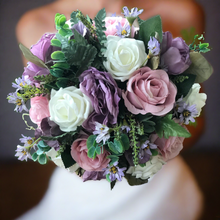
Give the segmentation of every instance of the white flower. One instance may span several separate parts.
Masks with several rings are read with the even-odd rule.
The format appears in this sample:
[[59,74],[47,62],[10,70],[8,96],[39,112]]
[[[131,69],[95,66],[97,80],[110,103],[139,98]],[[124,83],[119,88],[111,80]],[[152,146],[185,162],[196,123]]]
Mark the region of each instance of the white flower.
[[145,46],[143,42],[141,41],[129,38],[121,38],[117,36],[108,36],[107,39],[107,49],[103,55],[107,57],[107,61],[104,62],[104,65],[110,74],[111,73],[114,79],[121,80],[122,82],[130,78],[130,77],[134,71],[142,66],[147,58],[147,54],[145,52]]
[[65,132],[68,132],[76,130],[77,126],[83,125],[82,124],[92,111],[92,106],[88,97],[81,92],[81,90],[73,86],[65,88],[61,88],[57,91],[53,90],[51,92],[51,98],[49,102],[50,119],[60,126],[60,129]]
[[135,166],[130,166],[128,170],[127,171],[128,174],[132,174],[131,175],[136,177],[137,178],[146,179],[150,178],[160,170],[165,163],[162,159],[161,156],[157,155],[159,156],[153,156],[151,160],[147,162],[145,167],[142,167],[138,165],[134,167]]
[[[65,168],[64,164],[63,163],[62,159],[60,155],[58,157],[57,155],[57,151],[54,150],[54,148],[50,148],[52,149],[47,152],[46,153],[47,156],[50,157],[50,158],[58,167]],[[80,167],[76,162],[75,164],[68,168],[67,170],[72,173],[73,172],[74,172]]]
[[96,138],[96,142],[99,143],[102,141],[103,141],[104,145],[106,141],[110,138],[109,129],[106,125],[101,124],[97,122],[95,122],[95,132],[94,130],[93,134],[98,134],[98,136]]
[[196,106],[196,108],[198,112],[197,118],[199,116],[202,108],[205,104],[207,97],[208,96],[204,93],[199,93],[200,88],[201,88],[200,84],[196,83],[194,83],[191,89],[187,95],[187,96],[183,98],[183,101],[187,103],[190,107],[191,106],[195,104]]

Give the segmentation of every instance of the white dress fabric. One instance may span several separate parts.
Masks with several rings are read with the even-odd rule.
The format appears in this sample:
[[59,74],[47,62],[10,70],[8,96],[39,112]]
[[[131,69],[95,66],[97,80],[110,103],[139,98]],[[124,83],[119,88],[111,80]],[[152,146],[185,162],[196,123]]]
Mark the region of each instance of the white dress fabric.
[[111,192],[110,185],[106,180],[81,182],[83,181],[75,174],[70,173],[64,169],[58,168],[53,172],[48,190],[41,202],[35,207],[22,216],[17,220],[197,220],[200,214],[202,207],[202,196],[192,175],[188,167],[180,157],[177,157],[170,161],[146,184],[139,186],[129,186],[126,179],[117,183]]

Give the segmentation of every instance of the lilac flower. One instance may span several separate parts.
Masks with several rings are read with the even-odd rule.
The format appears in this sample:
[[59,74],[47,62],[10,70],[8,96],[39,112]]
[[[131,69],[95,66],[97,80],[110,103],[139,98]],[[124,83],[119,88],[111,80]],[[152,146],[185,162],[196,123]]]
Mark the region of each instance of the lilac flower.
[[148,140],[147,140],[141,145],[139,153],[139,158],[142,159],[144,158],[145,154],[152,155],[151,151],[149,150],[152,149],[156,149],[157,147],[157,145],[152,143]]
[[21,161],[26,160],[26,162],[28,158],[31,159],[33,158],[31,156],[29,150],[22,146],[18,145],[17,147],[15,156],[17,156],[19,161],[20,159]]
[[179,107],[182,107],[183,106],[185,102],[183,101],[183,97],[180,98],[175,102],[173,110],[174,111],[173,114],[174,117],[179,118]]
[[121,126],[121,128],[122,132],[124,130],[126,130],[126,133],[129,133],[130,129],[131,130],[129,126],[125,125]]
[[143,9],[138,10],[138,8],[136,7],[132,8],[130,13],[129,9],[126,7],[127,6],[123,7],[123,12],[125,12],[121,14],[124,14],[125,17],[135,17],[135,18],[143,12]]
[[104,125],[97,122],[95,122],[95,131],[92,133],[96,135],[97,134],[99,135],[96,138],[96,142],[99,143],[102,141],[103,141],[104,145],[106,141],[110,138],[109,129],[108,127]]
[[116,17],[116,12],[112,14],[111,17]]
[[34,145],[30,147],[35,148],[36,144],[37,143],[33,144],[35,140],[34,139],[34,138],[26,136],[25,137],[22,133],[22,138],[19,139],[22,144],[23,142],[24,146],[25,147],[29,147],[30,145]]
[[108,165],[108,167],[103,169],[104,170],[105,170],[104,174],[102,175],[109,175],[109,178],[111,182],[117,179],[117,180],[121,181],[123,176],[124,176],[124,172],[122,171],[126,170],[126,167],[122,168],[120,168],[116,165],[118,165],[118,162],[115,162],[112,166]]
[[178,109],[178,111],[180,114],[179,118],[181,123],[189,124],[190,120],[191,122],[195,122],[194,116],[195,117],[197,117],[198,113],[197,108],[196,110],[196,106],[195,104],[190,106],[188,104],[184,103],[182,107],[181,105]]
[[17,95],[17,92],[13,93],[9,93],[8,97],[7,98],[9,103],[17,104],[16,105],[16,106],[14,110],[14,111],[19,112],[20,112],[20,113],[24,110],[28,112],[28,110],[25,104],[23,99]]
[[103,176],[104,172],[105,171],[85,171],[83,174],[82,179],[83,177],[83,182],[90,180],[98,180],[105,179],[104,174]]
[[18,77],[20,78],[15,79],[15,83],[12,83],[12,87],[13,87],[19,90],[22,90],[25,85],[30,85],[31,83],[32,82],[28,79],[25,79],[25,76],[22,76],[22,78]]
[[130,26],[128,22],[126,22],[126,23],[123,27],[119,21],[117,26],[116,24],[117,33],[117,37],[118,36],[122,38],[129,36],[130,32]]
[[151,51],[149,52],[155,56],[159,54],[160,52],[160,44],[158,40],[154,37],[150,37],[150,39],[148,43],[148,49]]

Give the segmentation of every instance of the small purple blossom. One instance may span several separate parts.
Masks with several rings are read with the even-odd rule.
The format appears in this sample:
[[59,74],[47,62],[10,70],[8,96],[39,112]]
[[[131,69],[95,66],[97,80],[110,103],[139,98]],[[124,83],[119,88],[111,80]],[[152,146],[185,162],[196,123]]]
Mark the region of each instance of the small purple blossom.
[[92,133],[96,135],[97,134],[99,135],[96,138],[96,142],[99,143],[102,141],[103,141],[104,145],[106,141],[110,138],[109,129],[108,127],[104,125],[97,122],[95,122],[95,131]]
[[183,97],[180,98],[175,102],[173,110],[173,115],[175,118],[179,118],[179,107],[183,107],[183,106],[185,102],[183,101]]
[[181,123],[189,124],[190,120],[192,122],[196,122],[195,121],[194,117],[197,117],[198,113],[197,109],[195,104],[190,106],[188,104],[184,103],[183,105],[178,108],[178,111],[180,114],[179,118]]
[[30,145],[34,145],[32,146],[30,147],[35,148],[36,144],[37,143],[34,144],[34,140],[35,142],[34,138],[26,136],[25,137],[22,133],[22,138],[19,139],[22,144],[23,142],[24,146],[25,147],[29,147]]
[[129,36],[130,32],[130,26],[128,22],[126,22],[126,23],[123,27],[119,21],[117,26],[116,24],[117,33],[117,37],[118,36],[122,38]]
[[112,14],[111,17],[116,17],[116,12]]
[[157,145],[152,143],[148,140],[147,140],[141,145],[139,153],[139,158],[142,159],[144,158],[145,154],[152,155],[151,151],[149,150],[152,149],[156,149],[157,147]]
[[160,52],[160,44],[158,40],[154,37],[150,37],[150,39],[148,43],[148,49],[151,51],[149,52],[155,56],[159,54]]
[[103,176],[104,172],[105,171],[85,171],[83,174],[82,179],[83,177],[83,182],[90,180],[98,180],[105,179],[104,174]]
[[126,6],[124,8],[123,6],[123,11],[122,15],[123,13],[125,17],[135,17],[135,18],[143,12],[143,9],[138,10],[138,8],[136,7],[132,8],[130,12],[129,10]]
[[22,146],[18,145],[17,147],[15,156],[19,158],[17,159],[22,161],[25,160],[27,161],[28,157],[30,159],[32,159],[31,155],[28,149]]
[[16,106],[14,110],[14,111],[22,113],[21,112],[24,110],[28,112],[28,110],[23,99],[17,95],[17,92],[13,93],[9,93],[7,98],[9,103],[15,104]]
[[124,130],[126,130],[126,134],[127,132],[128,134],[131,129],[129,126],[125,125],[121,126],[121,128],[122,132]]
[[115,162],[112,166],[108,165],[108,167],[103,169],[104,170],[105,170],[104,174],[102,175],[109,175],[109,178],[111,182],[117,179],[117,180],[121,181],[123,176],[124,176],[124,172],[122,171],[126,170],[126,167],[122,168],[120,168],[116,165],[118,165],[118,162]]
[[20,78],[15,79],[15,83],[12,83],[12,87],[13,87],[19,90],[22,90],[25,85],[30,85],[31,83],[32,82],[28,79],[25,79],[25,76],[22,76],[22,78],[18,77]]

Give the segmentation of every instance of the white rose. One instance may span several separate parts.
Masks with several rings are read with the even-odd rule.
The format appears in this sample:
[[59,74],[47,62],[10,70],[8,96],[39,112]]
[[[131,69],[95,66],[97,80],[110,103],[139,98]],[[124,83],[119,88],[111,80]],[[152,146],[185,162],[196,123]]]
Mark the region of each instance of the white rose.
[[121,38],[117,36],[108,36],[107,39],[107,49],[104,54],[107,58],[107,61],[104,62],[104,65],[110,74],[111,73],[114,79],[121,80],[122,82],[130,78],[130,77],[135,70],[139,68],[143,65],[147,58],[147,54],[145,52],[145,46],[143,42],[141,41],[129,38]]
[[128,170],[127,171],[128,174],[132,174],[130,175],[137,177],[135,178],[140,178],[145,180],[146,179],[150,178],[160,170],[165,163],[162,159],[161,156],[157,155],[159,156],[153,156],[151,160],[147,162],[145,167],[142,167],[138,165],[134,167],[135,166],[130,166]]
[[51,94],[51,98],[49,102],[49,105],[50,119],[60,126],[60,129],[65,132],[68,132],[76,130],[77,126],[83,125],[82,124],[92,111],[92,106],[88,97],[81,92],[81,90],[73,86],[65,88],[61,88],[57,91],[56,91],[52,89]]
[[[60,155],[58,157],[57,155],[57,151],[54,150],[54,148],[51,148],[51,150],[49,150],[46,154],[58,167],[65,168],[64,164],[63,163],[62,159]],[[74,172],[80,167],[76,162],[75,164],[68,168],[66,169],[70,172]]]
[[204,93],[199,93],[200,88],[201,88],[200,84],[196,83],[194,83],[191,89],[187,95],[187,96],[184,97],[183,100],[184,101],[188,104],[190,105],[190,106],[195,104],[196,106],[196,108],[198,112],[197,118],[199,116],[202,108],[205,104],[207,97],[208,96]]

